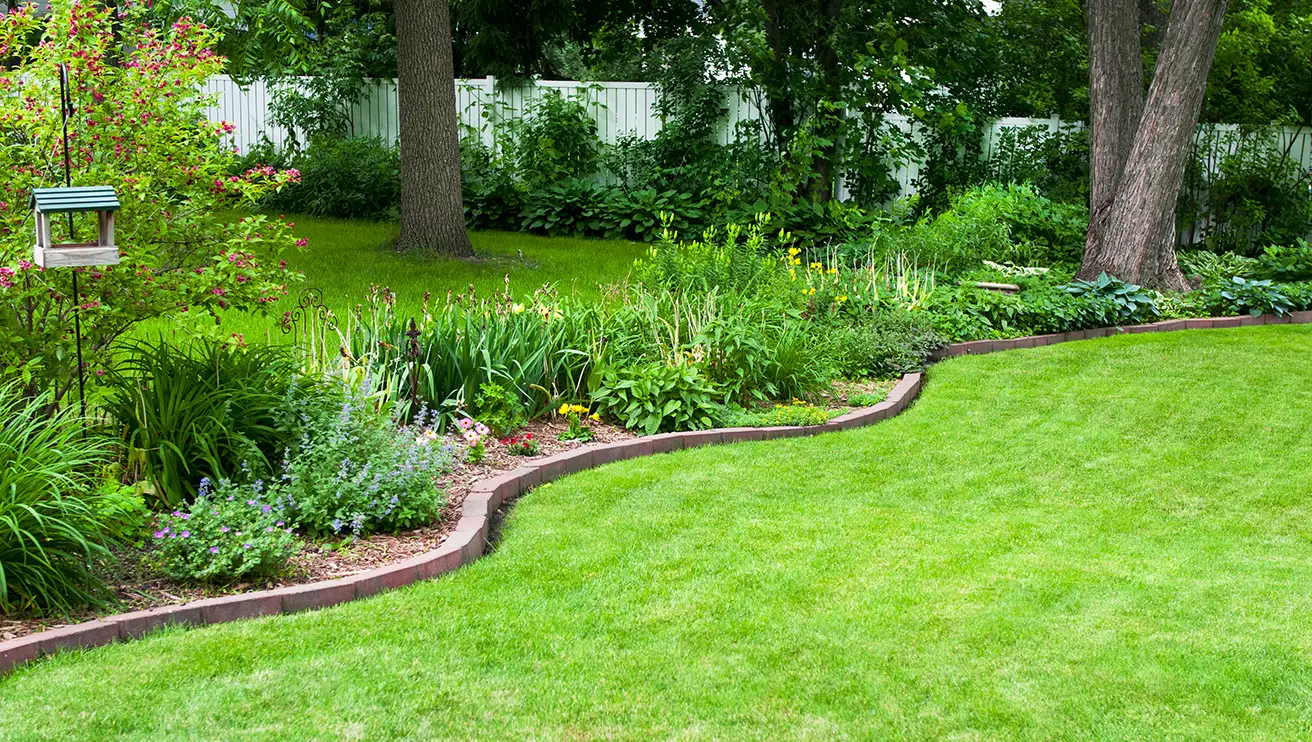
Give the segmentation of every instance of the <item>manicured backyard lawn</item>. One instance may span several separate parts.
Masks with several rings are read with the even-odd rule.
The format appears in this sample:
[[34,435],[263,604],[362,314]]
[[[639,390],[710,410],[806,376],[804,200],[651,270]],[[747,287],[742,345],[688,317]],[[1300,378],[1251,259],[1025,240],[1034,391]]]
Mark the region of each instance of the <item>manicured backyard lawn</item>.
[[905,415],[872,428],[815,438],[704,449],[610,465],[534,491],[513,509],[497,552],[456,574],[360,603],[313,613],[169,634],[47,661],[0,681],[0,739],[390,739],[597,738],[1299,738],[1312,726],[1312,610],[1312,326],[1128,336],[951,361],[932,368],[923,396]]
[[[276,326],[285,311],[295,304],[295,294],[303,287],[321,288],[327,304],[342,316],[351,307],[363,301],[370,285],[388,286],[396,293],[401,308],[417,311],[425,291],[443,299],[448,291],[464,292],[472,285],[480,295],[489,296],[505,288],[505,276],[510,275],[512,293],[527,295],[546,283],[554,284],[560,293],[589,298],[598,296],[598,284],[621,281],[647,246],[627,241],[544,237],[508,232],[470,232],[476,255],[471,261],[421,255],[399,255],[390,248],[398,227],[393,223],[291,216],[295,235],[309,240],[306,250],[288,256],[288,265],[305,273],[305,281],[292,287],[292,297],[271,306],[272,318],[234,315],[224,319],[225,328],[251,339],[277,341],[280,336]],[[168,329],[161,322],[157,329]]]

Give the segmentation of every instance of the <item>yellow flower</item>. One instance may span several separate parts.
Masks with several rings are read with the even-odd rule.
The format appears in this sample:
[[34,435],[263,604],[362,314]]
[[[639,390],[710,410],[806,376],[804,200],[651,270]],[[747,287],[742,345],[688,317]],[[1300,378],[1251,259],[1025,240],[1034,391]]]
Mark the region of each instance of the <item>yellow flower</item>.
[[789,272],[790,278],[790,280],[796,280],[796,274],[795,270],[790,268]]
[[801,252],[800,248],[793,247],[788,250],[788,256],[793,257],[800,254]]
[[838,271],[836,268],[831,268],[829,269],[828,269],[827,273],[831,275],[837,275]]
[[823,270],[823,264],[819,262],[814,262],[809,265],[810,269],[819,270]]
[[567,413],[569,409],[569,405],[567,403],[563,403],[557,411],[559,415],[563,415]]
[[600,417],[599,413],[595,413],[590,416],[590,418],[594,421],[600,421]]
[[524,310],[524,305],[519,303],[515,303],[511,308],[512,314],[521,314]]
[[846,302],[848,297],[845,295],[841,295],[837,297],[837,301],[840,303]]
[[791,260],[791,264],[794,265],[799,265],[802,263],[801,262],[800,258],[792,258]]
[[581,405],[570,405],[570,412],[581,413],[586,412],[587,408]]
[[808,295],[815,295],[816,291],[816,287],[811,287],[808,289],[804,290],[803,294]]

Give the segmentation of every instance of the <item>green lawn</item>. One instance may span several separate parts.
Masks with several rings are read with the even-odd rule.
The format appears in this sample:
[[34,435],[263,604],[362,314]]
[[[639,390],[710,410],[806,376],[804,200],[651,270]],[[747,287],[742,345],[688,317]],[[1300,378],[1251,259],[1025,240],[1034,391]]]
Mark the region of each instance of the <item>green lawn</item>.
[[[225,327],[253,339],[277,341],[281,334],[275,329],[284,311],[295,304],[295,293],[305,286],[322,289],[327,304],[340,314],[362,301],[371,285],[387,286],[397,293],[400,307],[418,309],[425,291],[442,297],[449,291],[462,292],[472,284],[479,294],[489,296],[505,287],[505,275],[510,275],[512,293],[530,293],[546,283],[554,284],[562,294],[573,293],[587,298],[599,295],[598,284],[621,281],[647,246],[625,241],[543,237],[507,232],[470,232],[476,256],[472,261],[422,255],[401,255],[390,249],[398,229],[394,223],[290,216],[296,236],[309,239],[309,247],[288,257],[289,265],[306,273],[305,282],[292,287],[293,297],[271,306],[272,318],[235,315],[224,318]],[[167,323],[156,323],[151,329],[167,328]]]
[[46,661],[0,681],[0,739],[153,739],[840,738],[1303,738],[1312,727],[1312,380],[1307,371],[1312,328],[1285,326],[1121,337],[949,361],[933,368],[921,398],[906,414],[872,428],[814,438],[703,449],[609,465],[532,492],[514,508],[496,553],[446,578],[322,612],[168,634]]

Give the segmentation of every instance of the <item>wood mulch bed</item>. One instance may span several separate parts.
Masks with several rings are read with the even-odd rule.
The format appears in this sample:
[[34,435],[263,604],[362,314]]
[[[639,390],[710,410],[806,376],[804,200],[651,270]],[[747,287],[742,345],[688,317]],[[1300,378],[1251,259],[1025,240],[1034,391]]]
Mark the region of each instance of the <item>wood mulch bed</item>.
[[[394,534],[381,534],[340,542],[306,542],[304,549],[292,559],[289,571],[278,578],[254,582],[200,586],[174,582],[150,568],[145,547],[120,548],[115,561],[102,565],[111,590],[118,601],[103,610],[88,609],[57,617],[0,619],[0,641],[110,615],[168,605],[179,605],[201,599],[347,577],[438,548],[458,522],[464,499],[475,483],[514,469],[526,463],[585,445],[589,442],[557,440],[566,427],[566,422],[554,416],[545,420],[535,421],[517,435],[531,432],[541,448],[537,457],[513,456],[495,440],[489,443],[485,460],[479,464],[461,463],[438,481],[447,494],[447,502],[436,524]],[[820,401],[835,414],[849,409],[848,402],[850,395],[890,390],[895,382],[840,382]],[[604,423],[590,422],[595,442],[610,443],[635,438],[632,432]]]

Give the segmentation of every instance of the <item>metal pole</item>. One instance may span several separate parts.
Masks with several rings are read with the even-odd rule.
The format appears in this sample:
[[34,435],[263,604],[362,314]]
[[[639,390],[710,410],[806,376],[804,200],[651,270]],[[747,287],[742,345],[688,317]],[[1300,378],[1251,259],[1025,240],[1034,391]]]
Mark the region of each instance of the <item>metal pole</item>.
[[[64,177],[66,187],[71,187],[71,163],[68,136],[68,118],[72,111],[71,94],[68,77],[68,68],[66,63],[59,63],[62,128],[63,137]],[[85,383],[85,372],[83,360],[80,321],[80,300],[77,273],[78,268],[73,268],[72,281],[72,290],[73,294],[77,369],[79,392],[80,412],[85,424],[86,414]],[[73,214],[70,210],[68,214],[69,240],[74,241],[74,227]]]

